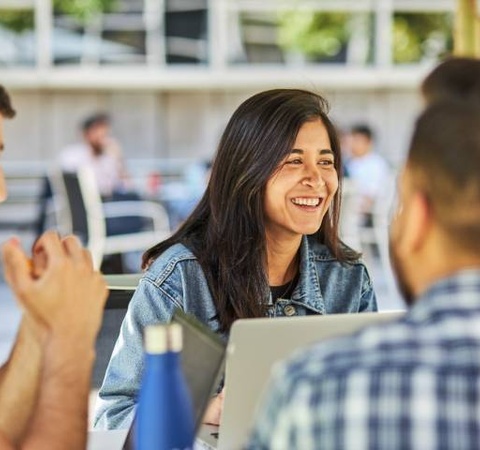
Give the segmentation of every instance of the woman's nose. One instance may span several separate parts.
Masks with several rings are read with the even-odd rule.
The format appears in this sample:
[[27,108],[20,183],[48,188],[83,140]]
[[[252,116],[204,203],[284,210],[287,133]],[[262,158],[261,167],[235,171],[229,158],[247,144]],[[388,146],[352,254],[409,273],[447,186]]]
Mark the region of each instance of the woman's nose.
[[322,187],[326,184],[321,174],[321,170],[320,169],[316,164],[315,167],[307,167],[306,169],[306,173],[304,179],[302,180],[302,184],[310,186],[314,188]]

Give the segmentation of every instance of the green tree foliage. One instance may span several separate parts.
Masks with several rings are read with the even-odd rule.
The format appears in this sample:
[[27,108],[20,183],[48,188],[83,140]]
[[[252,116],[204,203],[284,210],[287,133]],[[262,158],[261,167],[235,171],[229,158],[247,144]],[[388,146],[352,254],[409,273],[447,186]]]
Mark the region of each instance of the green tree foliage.
[[349,13],[326,13],[301,9],[300,10],[284,11],[279,14],[279,21],[278,40],[279,46],[285,50],[296,51],[300,52],[313,59],[325,57],[331,57],[339,53],[342,47],[348,42],[349,36],[348,26],[347,26],[350,15]]
[[393,41],[393,58],[395,63],[412,63],[419,62],[425,58],[437,58],[452,49],[452,16],[448,14],[436,13],[395,13],[394,18]]
[[17,33],[23,32],[24,30],[33,29],[34,25],[34,14],[33,10],[16,10],[18,9],[13,10],[9,9],[9,10],[0,9],[0,26],[4,27]]
[[101,12],[109,12],[114,10],[117,0],[53,0],[55,10],[61,13],[73,15],[82,21],[88,20],[91,16]]
[[[350,26],[351,14],[313,11],[301,9],[279,13],[279,29],[278,33],[279,45],[284,50],[301,52],[311,59],[321,59],[331,57],[339,53],[342,47],[347,45],[351,35]],[[394,13],[393,24],[393,57],[394,63],[414,63],[426,59],[437,58],[452,49],[452,15],[447,13],[402,13]]]
[[[54,12],[62,14],[68,14],[74,16],[81,22],[85,23],[92,16],[100,12],[108,12],[114,10],[117,0],[53,0]],[[28,29],[33,29],[34,25],[34,13],[33,9],[0,9],[0,25],[18,33]]]

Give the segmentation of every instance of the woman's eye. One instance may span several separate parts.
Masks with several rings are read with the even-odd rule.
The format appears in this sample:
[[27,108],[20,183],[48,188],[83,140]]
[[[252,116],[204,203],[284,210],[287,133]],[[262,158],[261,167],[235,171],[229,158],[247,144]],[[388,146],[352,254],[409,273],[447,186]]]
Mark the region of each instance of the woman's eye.
[[321,160],[320,162],[319,160],[319,165],[328,166],[330,166],[334,164],[334,161],[330,160]]
[[300,164],[302,163],[301,159],[292,159],[294,160],[289,160],[285,163],[287,164],[291,164],[295,165]]

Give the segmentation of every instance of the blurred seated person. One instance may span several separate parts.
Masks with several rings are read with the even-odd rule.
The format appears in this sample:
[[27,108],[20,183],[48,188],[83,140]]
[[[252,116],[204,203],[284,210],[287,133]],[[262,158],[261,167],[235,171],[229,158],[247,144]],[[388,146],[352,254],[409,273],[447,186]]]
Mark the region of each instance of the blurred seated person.
[[[133,190],[126,170],[120,145],[111,135],[111,124],[109,116],[104,113],[97,113],[84,120],[82,124],[82,141],[68,146],[60,153],[59,158],[60,167],[67,172],[75,172],[84,167],[90,168],[93,172],[103,201],[136,201],[141,199],[137,192]],[[106,223],[107,235],[114,235],[139,232],[147,225],[141,217],[133,217],[109,218]],[[51,189],[47,182],[43,198],[51,197]],[[39,232],[44,231],[39,228]]]
[[60,164],[63,170],[70,172],[74,172],[83,167],[89,167],[93,170],[101,196],[105,199],[111,199],[117,192],[124,193],[127,189],[127,176],[124,165],[121,149],[118,143],[111,135],[111,125],[109,115],[102,113],[98,113],[85,119],[82,125],[82,141],[68,146],[61,151],[60,156]]
[[345,163],[345,169],[354,184],[353,189],[357,194],[359,203],[358,207],[361,215],[362,225],[369,226],[373,226],[373,208],[376,201],[381,200],[385,193],[385,188],[390,178],[390,169],[386,161],[374,148],[374,140],[373,133],[370,127],[364,124],[359,124],[352,127],[350,133],[348,141],[348,147],[349,157]]

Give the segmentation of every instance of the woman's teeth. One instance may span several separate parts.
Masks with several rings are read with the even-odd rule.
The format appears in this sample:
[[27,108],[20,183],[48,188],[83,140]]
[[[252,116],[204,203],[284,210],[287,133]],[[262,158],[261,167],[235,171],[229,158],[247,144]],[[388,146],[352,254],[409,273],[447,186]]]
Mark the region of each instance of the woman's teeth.
[[304,206],[310,206],[314,207],[319,205],[320,203],[320,198],[293,198],[292,201],[294,204]]

